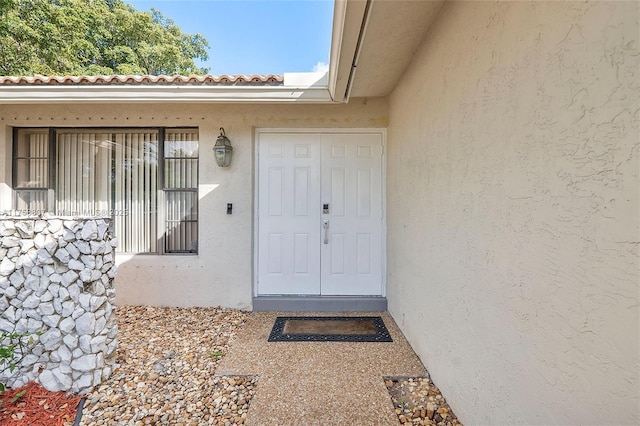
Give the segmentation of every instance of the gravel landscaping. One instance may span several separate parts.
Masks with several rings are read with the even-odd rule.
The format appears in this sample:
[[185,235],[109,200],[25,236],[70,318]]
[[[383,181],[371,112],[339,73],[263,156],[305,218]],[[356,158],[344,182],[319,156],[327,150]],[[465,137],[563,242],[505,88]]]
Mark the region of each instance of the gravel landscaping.
[[116,314],[118,329],[118,346],[116,360],[119,366],[108,380],[88,394],[83,413],[81,425],[179,425],[223,425],[244,423],[249,404],[254,395],[257,379],[250,377],[214,377],[217,364],[227,351],[229,343],[247,318],[248,313],[239,311],[216,308],[191,308],[117,307]]
[[399,420],[401,424],[426,425],[451,426],[462,426],[449,406],[438,388],[432,383],[430,379],[426,378],[411,378],[403,380],[395,380],[389,379],[385,381],[398,415]]
[[[116,311],[119,344],[116,355],[117,368],[109,379],[87,395],[80,424],[84,426],[95,425],[170,425],[175,426],[198,425],[229,425],[245,423],[248,411],[257,389],[258,377],[244,376],[214,377],[220,361],[227,353],[236,334],[248,319],[249,314],[241,311],[217,308],[184,308],[118,307]],[[401,423],[421,425],[461,426],[445,399],[428,378],[390,379],[384,380]],[[262,396],[270,400],[269,395]]]

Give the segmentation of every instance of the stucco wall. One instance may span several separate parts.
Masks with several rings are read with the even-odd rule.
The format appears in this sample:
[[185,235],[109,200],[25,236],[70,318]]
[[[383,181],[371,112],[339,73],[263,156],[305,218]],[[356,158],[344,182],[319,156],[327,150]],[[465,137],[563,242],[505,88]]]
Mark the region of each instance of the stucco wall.
[[638,2],[450,2],[390,97],[388,145],[388,294],[390,310],[462,421],[472,424],[639,424],[639,358],[639,256]]
[[[329,128],[387,127],[387,99],[355,99],[349,105],[184,105],[43,105],[39,106],[9,105],[0,106],[0,177],[5,176],[5,182],[9,182],[10,174],[6,158],[10,151],[5,149],[10,140],[9,127],[48,126],[198,126],[200,130],[200,153],[199,256],[184,256],[118,255],[118,274],[116,280],[116,303],[170,306],[220,306],[247,309],[251,307],[253,268],[253,203],[254,131],[255,127],[284,128],[290,127]],[[212,149],[220,127],[224,128],[234,147],[232,165],[227,169],[221,169],[216,165]],[[10,208],[10,191],[0,192],[0,210]],[[233,215],[226,215],[226,203],[233,203]]]

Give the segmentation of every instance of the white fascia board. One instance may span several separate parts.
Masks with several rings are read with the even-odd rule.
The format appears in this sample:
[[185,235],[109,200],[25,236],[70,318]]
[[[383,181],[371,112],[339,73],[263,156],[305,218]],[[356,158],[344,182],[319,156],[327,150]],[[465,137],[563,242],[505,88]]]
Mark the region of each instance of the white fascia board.
[[331,95],[332,99],[336,100],[336,92],[338,76],[342,45],[345,20],[347,5],[346,0],[334,0],[334,10],[332,28],[332,36],[330,52],[328,83],[329,91]]
[[347,103],[349,95],[348,91],[351,85],[352,71],[356,65],[356,59],[361,30],[365,21],[369,3],[374,0],[335,0],[334,11],[329,76],[329,90],[334,101],[340,103]]
[[147,85],[114,85],[94,86],[88,85],[76,86],[68,85],[50,86],[40,85],[36,86],[22,85],[0,87],[0,104],[93,103],[138,103],[153,102],[176,103],[284,103],[296,102],[301,103],[333,103],[327,86],[311,87],[285,86],[197,86],[193,85],[175,86]]

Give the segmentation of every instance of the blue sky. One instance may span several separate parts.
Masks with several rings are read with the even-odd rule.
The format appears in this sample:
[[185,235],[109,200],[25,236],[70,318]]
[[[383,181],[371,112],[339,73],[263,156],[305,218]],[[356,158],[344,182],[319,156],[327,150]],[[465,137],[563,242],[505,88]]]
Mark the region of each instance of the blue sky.
[[185,32],[191,34],[200,33],[210,42],[209,60],[198,65],[210,67],[210,74],[281,74],[285,72],[311,72],[316,66],[328,63],[331,40],[331,30],[333,14],[333,0],[144,0],[126,1],[139,10],[147,11],[153,7],[172,20]]

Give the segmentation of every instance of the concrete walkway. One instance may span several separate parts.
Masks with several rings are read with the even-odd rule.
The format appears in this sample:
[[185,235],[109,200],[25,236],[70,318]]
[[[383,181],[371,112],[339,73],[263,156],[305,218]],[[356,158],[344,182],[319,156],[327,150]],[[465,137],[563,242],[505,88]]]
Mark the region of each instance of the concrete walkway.
[[[215,375],[254,375],[259,377],[256,394],[250,405],[248,413],[247,425],[398,425],[398,419],[384,381],[383,377],[417,377],[427,375],[424,367],[388,313],[304,313],[262,312],[251,314],[246,324],[231,345],[230,351],[222,360]],[[370,316],[381,316],[393,339],[394,343],[330,342],[266,342],[276,316],[305,316],[333,316],[337,315]]]

